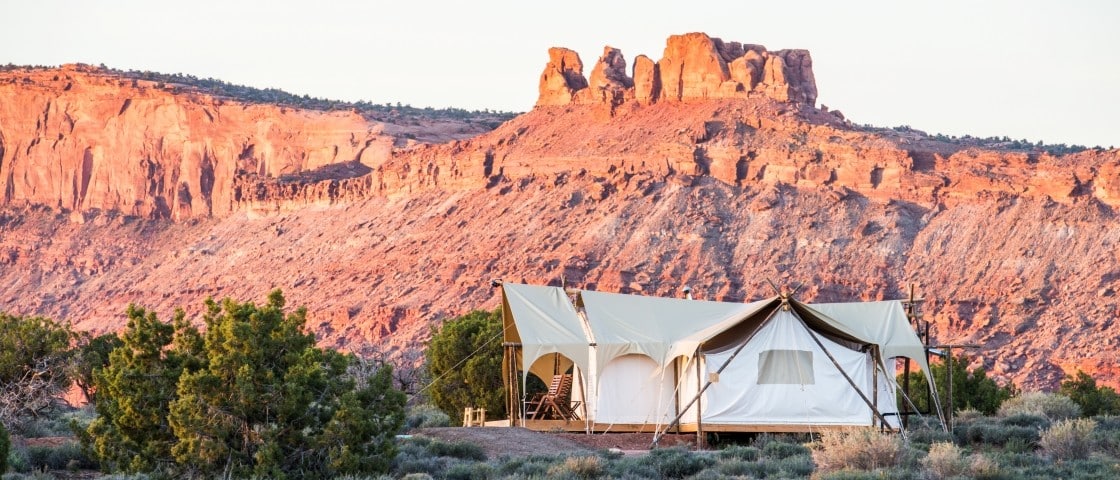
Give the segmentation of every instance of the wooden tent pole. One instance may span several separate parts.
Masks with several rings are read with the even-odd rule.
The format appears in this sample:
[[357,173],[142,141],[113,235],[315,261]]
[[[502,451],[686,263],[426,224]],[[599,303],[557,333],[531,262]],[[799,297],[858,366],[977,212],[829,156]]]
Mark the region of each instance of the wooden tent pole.
[[[679,423],[681,419],[687,411],[693,404],[698,402],[701,396],[712,383],[710,378],[694,397],[668,425],[663,431],[656,434],[651,444],[651,448],[657,446],[661,438],[670,430],[675,426],[679,427]],[[721,366],[715,374],[720,374],[751,340],[771,319],[782,306],[778,306],[771,311],[767,316],[735,350],[732,354]],[[782,303],[785,304],[784,298]]]
[[[701,399],[697,396],[696,403],[697,431],[696,430],[697,440],[697,449],[704,449],[704,435],[702,425],[702,414],[701,407],[702,403]],[[698,346],[694,354],[696,369],[696,378],[698,390],[702,388],[702,378],[700,356],[700,350]]]
[[[878,396],[879,370],[875,364],[879,363],[880,355],[878,345],[874,345],[872,350],[873,352],[873,379],[872,377],[873,384],[872,393],[873,409],[878,411]],[[880,424],[881,429],[887,426],[886,424]],[[875,419],[873,415],[872,421],[874,425]]]
[[815,333],[808,326],[802,318],[795,312],[793,312],[795,317],[799,320],[814,341],[826,355],[841,374],[859,395],[861,399],[865,402],[882,424],[888,423],[885,418],[844,370],[830,352],[824,346]]

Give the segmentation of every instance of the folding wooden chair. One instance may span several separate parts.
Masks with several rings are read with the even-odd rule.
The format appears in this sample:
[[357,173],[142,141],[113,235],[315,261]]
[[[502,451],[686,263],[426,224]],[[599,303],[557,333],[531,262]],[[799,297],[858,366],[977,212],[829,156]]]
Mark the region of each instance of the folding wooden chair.
[[538,419],[547,418],[554,419],[575,420],[579,418],[574,409],[582,402],[575,402],[574,406],[570,399],[572,384],[572,376],[568,374],[554,375],[546,393],[538,393],[526,403],[526,416],[531,419]]

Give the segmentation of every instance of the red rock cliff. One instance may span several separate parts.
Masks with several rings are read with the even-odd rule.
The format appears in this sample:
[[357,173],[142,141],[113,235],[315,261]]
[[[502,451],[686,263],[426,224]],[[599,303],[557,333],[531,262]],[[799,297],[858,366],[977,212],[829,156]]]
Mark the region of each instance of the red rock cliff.
[[[301,153],[266,162],[264,176],[254,167],[228,181],[228,214],[182,222],[132,214],[136,200],[168,199],[166,174],[150,174],[122,159],[103,164],[107,199],[122,198],[119,209],[67,213],[66,197],[82,198],[84,148],[60,146],[98,144],[108,159],[160,158],[149,165],[183,165],[184,145],[226,145],[214,163],[239,162],[248,135],[263,145],[262,123],[307,116],[303,129],[313,129],[319,114],[273,109],[262,117],[236,114],[253,108],[91,75],[86,83],[115,82],[70,98],[62,70],[3,84],[11,105],[35,104],[25,116],[4,113],[1,177],[23,182],[0,210],[0,310],[70,319],[85,329],[119,329],[127,303],[140,303],[167,315],[181,305],[194,314],[205,296],[261,299],[269,289],[282,287],[293,305],[308,306],[311,326],[325,343],[357,350],[379,341],[403,348],[426,337],[429,325],[450,315],[497,306],[491,278],[670,296],[686,283],[703,299],[743,300],[771,294],[766,280],[806,284],[800,296],[811,301],[899,298],[908,282],[920,282],[938,341],[982,344],[977,362],[1027,388],[1052,387],[1066,373],[1082,367],[1115,386],[1120,378],[1114,357],[1120,338],[1114,323],[1120,315],[1120,218],[1120,151],[1088,151],[1059,157],[1032,150],[990,149],[909,132],[860,127],[802,101],[808,93],[808,57],[709,39],[716,55],[687,53],[705,38],[693,34],[673,41],[672,62],[637,57],[632,78],[625,76],[620,53],[608,47],[585,87],[573,52],[556,49],[542,81],[565,102],[532,110],[488,133],[445,143],[397,149],[387,155],[313,168]],[[66,98],[71,112],[98,111],[74,123],[108,124],[135,107],[144,90],[170,105],[151,109],[108,138],[98,128],[64,128],[40,134],[35,123],[50,125],[60,116],[42,112]],[[313,152],[337,135],[325,134],[271,149]],[[159,120],[161,112],[186,109],[200,126]],[[667,66],[689,72],[669,88],[661,71]],[[208,127],[211,109],[230,122]],[[31,148],[38,168],[20,167]],[[350,124],[327,115],[324,125]]]
[[633,78],[626,75],[626,65],[620,50],[607,47],[593,69],[589,83],[582,75],[582,63],[576,53],[568,49],[554,48],[550,50],[550,60],[541,76],[540,91],[537,106],[553,106],[570,104],[603,104],[614,108],[631,99],[646,104],[662,101],[695,101],[720,98],[746,98],[752,95],[764,96],[780,101],[815,105],[817,93],[809,52],[804,50],[767,51],[763,46],[728,42],[699,32],[669,37],[661,60],[654,65],[648,58],[640,55],[633,66]]
[[229,215],[243,201],[235,186],[255,177],[273,178],[319,170],[334,164],[364,165],[367,171],[388,159],[401,127],[367,120],[352,112],[315,112],[271,105],[247,104],[190,91],[187,87],[122,78],[87,67],[72,66],[55,70],[20,70],[0,72],[0,205],[39,204],[74,212],[115,211],[140,217],[181,219]]

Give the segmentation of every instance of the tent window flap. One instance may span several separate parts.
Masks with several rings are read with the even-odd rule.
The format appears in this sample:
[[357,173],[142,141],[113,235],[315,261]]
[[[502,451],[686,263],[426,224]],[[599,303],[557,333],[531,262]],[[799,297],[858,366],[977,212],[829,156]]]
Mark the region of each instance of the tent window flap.
[[812,352],[801,350],[764,350],[759,353],[759,360],[757,384],[777,384],[810,385],[815,384]]

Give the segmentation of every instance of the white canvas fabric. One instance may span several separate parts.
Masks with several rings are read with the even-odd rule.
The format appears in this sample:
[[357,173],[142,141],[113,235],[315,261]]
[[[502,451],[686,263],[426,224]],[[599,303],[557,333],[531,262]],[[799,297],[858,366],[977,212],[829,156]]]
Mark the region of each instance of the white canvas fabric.
[[[558,353],[566,357],[586,372],[588,369],[589,345],[592,341],[586,335],[574,307],[562,288],[554,287],[504,283],[503,290],[506,301],[510,308],[522,347],[522,368],[526,377],[536,361],[549,354]],[[546,382],[551,380],[551,367],[546,374],[542,369],[538,368],[536,374]]]
[[884,360],[897,357],[906,357],[916,361],[928,378],[931,374],[925,358],[924,346],[914,331],[907,317],[901,301],[886,301],[850,303],[810,304],[805,305],[820,318],[831,324],[841,327],[852,335],[879,346]]
[[660,425],[669,422],[675,415],[675,380],[672,366],[663,368],[647,356],[639,354],[627,354],[615,358],[606,365],[599,375],[598,401],[593,414],[596,422],[610,424],[627,423]]
[[615,358],[629,354],[642,354],[652,359],[659,365],[668,365],[671,360],[679,355],[691,356],[702,341],[749,316],[768,302],[767,300],[747,304],[654,297],[586,291],[581,291],[580,295],[597,347],[597,366],[600,370]]
[[[562,371],[573,365],[583,381],[574,386],[573,399],[584,402],[590,421],[601,423],[664,424],[677,415],[756,327],[762,327],[701,398],[702,422],[728,424],[870,425],[874,414],[809,335],[810,327],[866,396],[877,399],[878,407],[890,424],[897,426],[896,387],[888,359],[901,356],[916,360],[929,379],[922,343],[910,327],[900,301],[841,304],[804,304],[791,300],[792,310],[782,310],[777,297],[744,304],[580,291],[576,303],[584,308],[579,313],[561,288],[511,284],[502,285],[512,329],[506,340],[522,344],[521,367],[547,381],[558,361]],[[878,344],[885,364],[873,385],[876,359],[852,346]],[[696,422],[696,406],[691,406],[680,421],[685,425]],[[692,355],[707,342],[707,348],[698,359]],[[697,381],[696,362],[701,364],[701,378]]]
[[[785,310],[778,312],[739,353],[719,376],[719,380],[706,391],[702,399],[702,418],[705,423],[766,425],[770,424],[871,425],[873,413],[811,337],[805,327],[793,313]],[[870,395],[872,362],[869,356],[818,336],[822,343],[853,380]],[[772,360],[769,368],[783,370],[777,373],[760,370],[760,357],[766,356],[767,351],[789,351],[806,353],[772,355],[775,360],[793,360],[811,357],[811,365],[785,365]],[[725,350],[705,355],[706,368],[713,373],[729,359],[734,350]],[[758,383],[760,376],[770,379],[787,378],[789,383]],[[803,377],[805,371],[812,371],[811,379]]]

